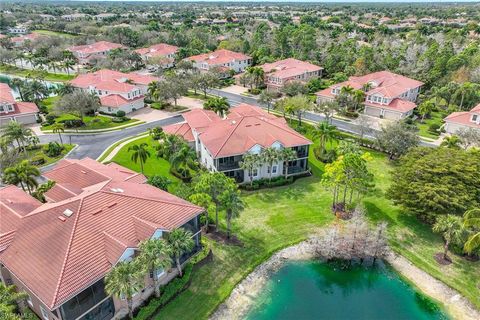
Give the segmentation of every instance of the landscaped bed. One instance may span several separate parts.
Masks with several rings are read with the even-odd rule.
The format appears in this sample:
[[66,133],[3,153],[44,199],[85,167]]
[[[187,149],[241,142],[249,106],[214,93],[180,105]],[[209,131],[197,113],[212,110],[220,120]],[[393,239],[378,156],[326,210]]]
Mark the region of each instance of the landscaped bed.
[[32,160],[33,159],[38,159],[43,158],[44,162],[38,165],[39,167],[48,165],[53,163],[61,159],[69,152],[73,149],[74,145],[75,144],[63,144],[63,149],[59,155],[54,157],[51,157],[45,154],[44,150],[43,152],[44,145],[38,145],[34,148],[29,150],[28,148],[27,151],[26,159]]
[[[108,129],[117,127],[122,126],[134,124],[134,123],[140,121],[137,119],[128,119],[121,122],[114,122],[112,117],[102,116],[100,115],[95,117],[91,116],[87,116],[83,117],[83,121],[85,125],[80,127],[64,128],[67,130],[80,130],[78,131],[87,130],[91,130]],[[79,118],[73,115],[66,114],[55,118],[55,123],[60,123],[69,120],[79,120]],[[41,126],[41,130],[44,131],[52,130],[52,125]]]
[[[335,218],[331,211],[331,192],[322,184],[321,177],[325,165],[314,157],[313,149],[319,142],[313,138],[311,127],[304,124],[303,132],[316,143],[310,150],[309,158],[313,176],[300,179],[287,186],[241,193],[247,205],[238,219],[233,220],[233,233],[239,240],[242,245],[227,245],[209,240],[214,254],[213,261],[192,273],[192,282],[188,289],[167,305],[156,315],[155,319],[174,319],[185,318],[206,319],[224,299],[228,297],[235,286],[258,265],[267,259],[276,251],[306,239],[320,228],[334,222]],[[367,218],[374,223],[384,221],[388,223],[391,249],[405,257],[414,264],[458,291],[480,308],[480,294],[478,286],[478,274],[479,262],[472,262],[452,254],[453,263],[447,267],[441,266],[435,261],[434,256],[444,246],[440,236],[433,233],[430,226],[422,224],[417,218],[404,212],[387,199],[385,193],[391,181],[391,171],[394,165],[383,153],[371,151],[372,159],[368,166],[375,177],[376,189],[363,200],[368,213]],[[147,159],[145,170],[146,175],[157,174],[169,176],[169,163],[162,159],[152,158]],[[120,152],[113,161],[137,171],[141,168],[138,164],[134,164],[130,159],[131,155],[127,152]],[[338,141],[333,141],[329,147],[335,146]],[[147,137],[144,142],[148,142],[152,138]],[[153,146],[148,149],[153,152]],[[225,219],[221,216],[222,224]],[[136,144],[142,142],[137,139]]]

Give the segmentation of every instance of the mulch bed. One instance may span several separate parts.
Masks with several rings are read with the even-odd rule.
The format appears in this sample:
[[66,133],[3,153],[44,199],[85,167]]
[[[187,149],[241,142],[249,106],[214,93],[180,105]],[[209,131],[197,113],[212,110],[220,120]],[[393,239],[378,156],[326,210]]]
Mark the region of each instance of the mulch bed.
[[448,265],[452,263],[452,261],[448,257],[447,255],[447,259],[444,259],[443,253],[438,253],[434,255],[434,259],[441,265]]
[[233,235],[232,234],[230,238],[227,238],[227,233],[220,230],[218,231],[213,230],[216,228],[213,226],[209,226],[209,232],[203,234],[208,238],[217,242],[229,245],[233,245],[237,246],[242,247],[244,246],[242,242],[235,236]]

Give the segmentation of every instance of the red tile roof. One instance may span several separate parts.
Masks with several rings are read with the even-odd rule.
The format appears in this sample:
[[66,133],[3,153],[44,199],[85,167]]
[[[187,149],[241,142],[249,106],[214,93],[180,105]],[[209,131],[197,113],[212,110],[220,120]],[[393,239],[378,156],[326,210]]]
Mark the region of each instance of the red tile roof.
[[90,54],[107,51],[120,48],[127,48],[123,46],[123,45],[106,41],[101,41],[90,44],[75,46],[68,48],[67,50],[74,52],[81,53],[89,55]]
[[388,105],[376,103],[368,101],[365,102],[365,105],[372,107],[391,110],[392,111],[396,111],[401,113],[405,113],[409,111],[414,109],[417,105],[415,103],[397,98],[391,101]]
[[[102,165],[90,159],[81,160],[64,160],[51,171],[46,173],[49,179],[55,180],[59,186],[71,190],[73,185],[83,190],[79,194],[56,202],[45,204],[35,209],[23,218],[13,241],[0,257],[1,262],[18,278],[47,306],[53,310],[90,285],[105,276],[120,257],[126,247],[136,247],[141,240],[151,237],[156,229],[171,230],[180,226],[200,214],[203,209],[152,186],[135,181],[138,176],[144,177],[118,165]],[[72,212],[68,218],[65,213],[67,209]]]
[[[222,119],[214,113],[199,109],[193,110],[183,115],[190,128],[197,131],[202,144],[206,147],[214,158],[243,154],[251,149],[254,145],[259,145],[264,148],[269,147],[275,142],[279,142],[285,147],[290,147],[311,144],[311,142],[300,134],[288,126],[284,119],[265,112],[261,108],[246,104],[242,104],[230,109],[227,119]],[[167,130],[173,131],[175,129],[170,126]]]
[[282,60],[272,63],[268,63],[260,66],[268,76],[279,77],[277,78],[286,79],[292,77],[298,76],[304,74],[308,72],[313,72],[322,70],[323,68],[313,64],[292,58]]
[[14,110],[7,113],[0,113],[0,116],[8,116],[22,114],[27,114],[38,113],[39,110],[36,104],[31,102],[18,102],[13,98],[12,89],[8,85],[4,83],[0,83],[0,101],[6,102],[14,105]]
[[473,122],[472,119],[473,114],[477,114],[479,118],[480,116],[480,104],[478,104],[478,105],[468,112],[454,112],[447,116],[444,120],[446,122],[450,122],[459,124],[465,126],[467,126],[480,129],[480,123]]
[[114,94],[106,96],[100,98],[101,104],[104,106],[106,106],[114,108],[118,108],[122,106],[130,103],[137,100],[142,99],[144,98],[141,96],[137,98],[129,100],[126,99],[120,95]]
[[6,102],[13,103],[15,102],[15,98],[13,97],[12,90],[6,83],[0,83],[0,101],[4,101]]
[[194,142],[195,140],[190,125],[187,123],[182,123],[178,124],[174,124],[163,127],[164,132],[168,134],[178,135],[182,137],[188,142]]
[[177,46],[173,46],[168,44],[161,43],[159,44],[153,45],[147,48],[143,48],[135,50],[138,54],[143,55],[149,57],[160,57],[165,56],[176,53],[177,52],[179,48]]
[[224,64],[228,62],[247,60],[252,58],[242,53],[239,53],[224,49],[220,49],[213,52],[192,56],[185,59],[188,60],[198,62],[204,62],[210,65],[215,65]]
[[42,37],[43,36],[44,38],[44,35],[41,35],[37,33],[32,33],[30,34],[24,35],[10,38],[10,41],[14,43],[22,43],[27,40],[32,41],[34,41]]
[[[135,89],[135,85],[147,85],[154,81],[158,81],[160,78],[134,73],[124,73],[113,70],[103,69],[92,73],[83,74],[70,81],[71,84],[76,87],[87,88],[90,86],[96,87],[102,90],[110,90],[122,92],[129,92]],[[127,80],[131,80],[133,84],[127,83]]]

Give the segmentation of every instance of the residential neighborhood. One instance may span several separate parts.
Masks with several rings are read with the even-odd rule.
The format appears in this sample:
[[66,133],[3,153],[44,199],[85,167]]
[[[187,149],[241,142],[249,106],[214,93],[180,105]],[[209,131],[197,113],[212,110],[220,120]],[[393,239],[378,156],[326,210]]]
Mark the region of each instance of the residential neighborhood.
[[282,319],[480,319],[480,5],[477,1],[317,2],[230,2],[84,1],[10,0],[0,4],[0,320],[39,320]]

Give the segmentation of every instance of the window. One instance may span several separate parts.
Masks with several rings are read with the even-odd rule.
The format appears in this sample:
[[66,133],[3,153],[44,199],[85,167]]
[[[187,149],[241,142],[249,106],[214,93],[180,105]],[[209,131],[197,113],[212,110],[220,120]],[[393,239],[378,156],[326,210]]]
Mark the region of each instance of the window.
[[42,307],[44,306],[40,306],[40,308],[43,319],[48,320],[49,320],[49,315],[47,311]]
[[5,110],[4,111],[4,106],[2,106],[4,105],[0,106],[0,112],[4,112]]
[[33,307],[33,303],[31,299],[30,295],[27,295],[26,299],[28,304],[32,307]]
[[278,169],[277,165],[274,165],[272,168],[272,173],[275,174],[277,173],[277,167]]
[[14,111],[13,105],[9,105],[8,108],[9,111]]
[[478,117],[478,115],[474,114],[472,117],[472,121],[474,122],[477,121]]
[[257,177],[258,175],[258,169],[253,169],[252,174],[253,177]]

